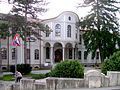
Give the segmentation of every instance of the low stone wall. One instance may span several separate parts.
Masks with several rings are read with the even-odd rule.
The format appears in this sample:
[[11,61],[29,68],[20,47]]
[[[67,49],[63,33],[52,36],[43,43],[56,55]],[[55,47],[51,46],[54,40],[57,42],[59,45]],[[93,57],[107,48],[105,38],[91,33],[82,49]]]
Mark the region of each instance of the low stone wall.
[[109,76],[110,81],[109,86],[120,86],[120,72],[110,71],[108,72],[107,73],[108,78]]
[[84,79],[68,78],[47,78],[46,81],[47,89],[53,90],[58,89],[71,88],[79,88],[84,87]]
[[89,70],[89,71],[85,73],[84,77],[85,81],[85,87],[94,88],[104,87],[108,87],[109,85],[109,77],[105,76],[104,74],[99,72],[100,71],[94,70]]
[[74,78],[55,78],[51,77],[44,79],[37,80],[33,79],[22,79],[20,83],[10,82],[8,82],[0,81],[0,90],[49,90],[62,89],[67,88],[65,89],[74,88],[79,88],[83,87],[92,88],[107,87],[112,86],[120,86],[120,72],[117,72],[113,71],[107,72],[107,76],[105,76],[105,75],[101,73],[96,70],[90,70],[84,74],[84,79]]
[[0,90],[12,90],[13,84],[15,83],[11,82],[0,82]]

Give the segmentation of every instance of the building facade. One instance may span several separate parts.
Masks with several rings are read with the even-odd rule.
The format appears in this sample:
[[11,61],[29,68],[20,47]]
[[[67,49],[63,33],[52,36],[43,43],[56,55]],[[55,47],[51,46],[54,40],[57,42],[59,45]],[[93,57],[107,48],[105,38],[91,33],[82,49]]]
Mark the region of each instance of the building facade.
[[[92,53],[90,53],[87,57],[86,55],[86,51],[82,37],[83,33],[80,29],[76,28],[76,22],[80,21],[79,20],[79,18],[77,14],[73,12],[69,11],[66,11],[54,18],[42,20],[43,23],[47,26],[49,26],[52,31],[51,33],[47,33],[41,32],[42,38],[42,40],[37,40],[33,42],[27,42],[27,62],[29,65],[30,63],[33,68],[37,68],[37,67],[50,65],[53,66],[61,61],[68,60],[73,60],[78,59],[81,64],[88,65],[93,65],[96,63],[100,63],[99,52],[96,53],[96,57],[94,58],[92,57]],[[2,39],[2,61],[2,69],[5,69],[11,65],[14,65],[15,63],[15,47],[12,45],[13,41],[13,36]],[[21,47],[18,47],[17,50],[17,63],[20,64],[24,63],[24,41],[20,38]]]

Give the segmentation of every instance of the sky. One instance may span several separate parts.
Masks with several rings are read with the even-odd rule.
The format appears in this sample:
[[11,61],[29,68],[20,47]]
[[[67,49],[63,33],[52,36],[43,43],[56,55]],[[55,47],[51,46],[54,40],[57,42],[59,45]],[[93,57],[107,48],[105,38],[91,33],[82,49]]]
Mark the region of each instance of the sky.
[[[62,13],[64,11],[71,11],[76,13],[76,15],[77,13],[79,17],[83,17],[86,16],[90,9],[88,8],[77,8],[78,4],[79,3],[83,0],[48,0],[46,1],[51,2],[46,6],[48,9],[49,10],[45,13],[41,15],[39,15],[39,18],[42,19],[46,19],[55,17]],[[7,4],[7,0],[1,0],[3,1],[0,5],[0,13],[8,13],[12,7],[11,5]]]

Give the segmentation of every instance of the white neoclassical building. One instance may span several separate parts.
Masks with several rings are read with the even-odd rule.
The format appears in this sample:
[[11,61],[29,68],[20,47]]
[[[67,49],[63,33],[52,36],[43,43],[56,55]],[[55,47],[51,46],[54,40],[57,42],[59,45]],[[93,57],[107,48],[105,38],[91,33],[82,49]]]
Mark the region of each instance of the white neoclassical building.
[[[73,12],[69,11],[64,11],[66,12],[63,12],[59,15],[56,17],[48,19],[42,20],[43,23],[47,26],[49,26],[52,31],[50,34],[48,33],[41,32],[42,36],[42,40],[37,40],[34,42],[27,42],[27,63],[31,64],[31,66],[36,67],[45,66],[48,64],[52,66],[61,61],[67,60],[71,60],[78,59],[81,64],[88,65],[93,65],[96,63],[100,63],[99,52],[96,53],[96,57],[94,59],[91,52],[86,58],[86,49],[85,49],[82,37],[82,35],[84,32],[77,28],[76,27],[76,22],[80,21],[79,20],[79,18],[77,14]],[[13,38],[11,37],[7,37],[9,38],[2,39],[2,68],[4,69],[10,66],[11,65],[15,64],[15,48],[16,47],[12,46]],[[20,39],[21,47],[18,47],[17,54],[17,63],[20,64],[24,63],[24,41],[21,40],[23,39]]]

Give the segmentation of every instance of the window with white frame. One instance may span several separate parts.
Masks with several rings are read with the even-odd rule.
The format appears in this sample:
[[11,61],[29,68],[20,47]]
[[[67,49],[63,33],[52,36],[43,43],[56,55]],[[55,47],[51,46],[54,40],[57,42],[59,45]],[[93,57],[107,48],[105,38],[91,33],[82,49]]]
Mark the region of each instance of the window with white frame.
[[46,59],[50,59],[50,48],[48,47],[46,47]]
[[87,51],[84,51],[84,58],[86,61],[87,57]]
[[[46,30],[46,37],[49,37],[50,32],[48,31],[50,30]],[[48,24],[47,26],[46,24],[46,28],[49,28]]]
[[69,48],[69,59],[72,59],[72,48]]
[[71,37],[71,25],[68,25],[67,28],[67,37]]
[[27,49],[27,59],[30,59],[30,49]]
[[92,55],[91,59],[93,60],[95,56],[93,52],[92,51]]
[[3,59],[7,59],[7,49],[6,48],[2,48],[1,51],[2,60]]
[[79,51],[78,54],[79,54],[78,59],[81,59],[81,51]]
[[61,25],[60,24],[56,24],[55,29],[55,36],[60,36],[61,32]]
[[37,49],[34,50],[35,60],[38,60],[39,58],[39,50]]
[[82,35],[79,35],[79,44],[82,44]]
[[97,52],[96,57],[96,59],[99,59],[99,52]]
[[69,15],[68,20],[71,21],[71,17]]
[[12,59],[15,59],[15,48],[12,48]]

